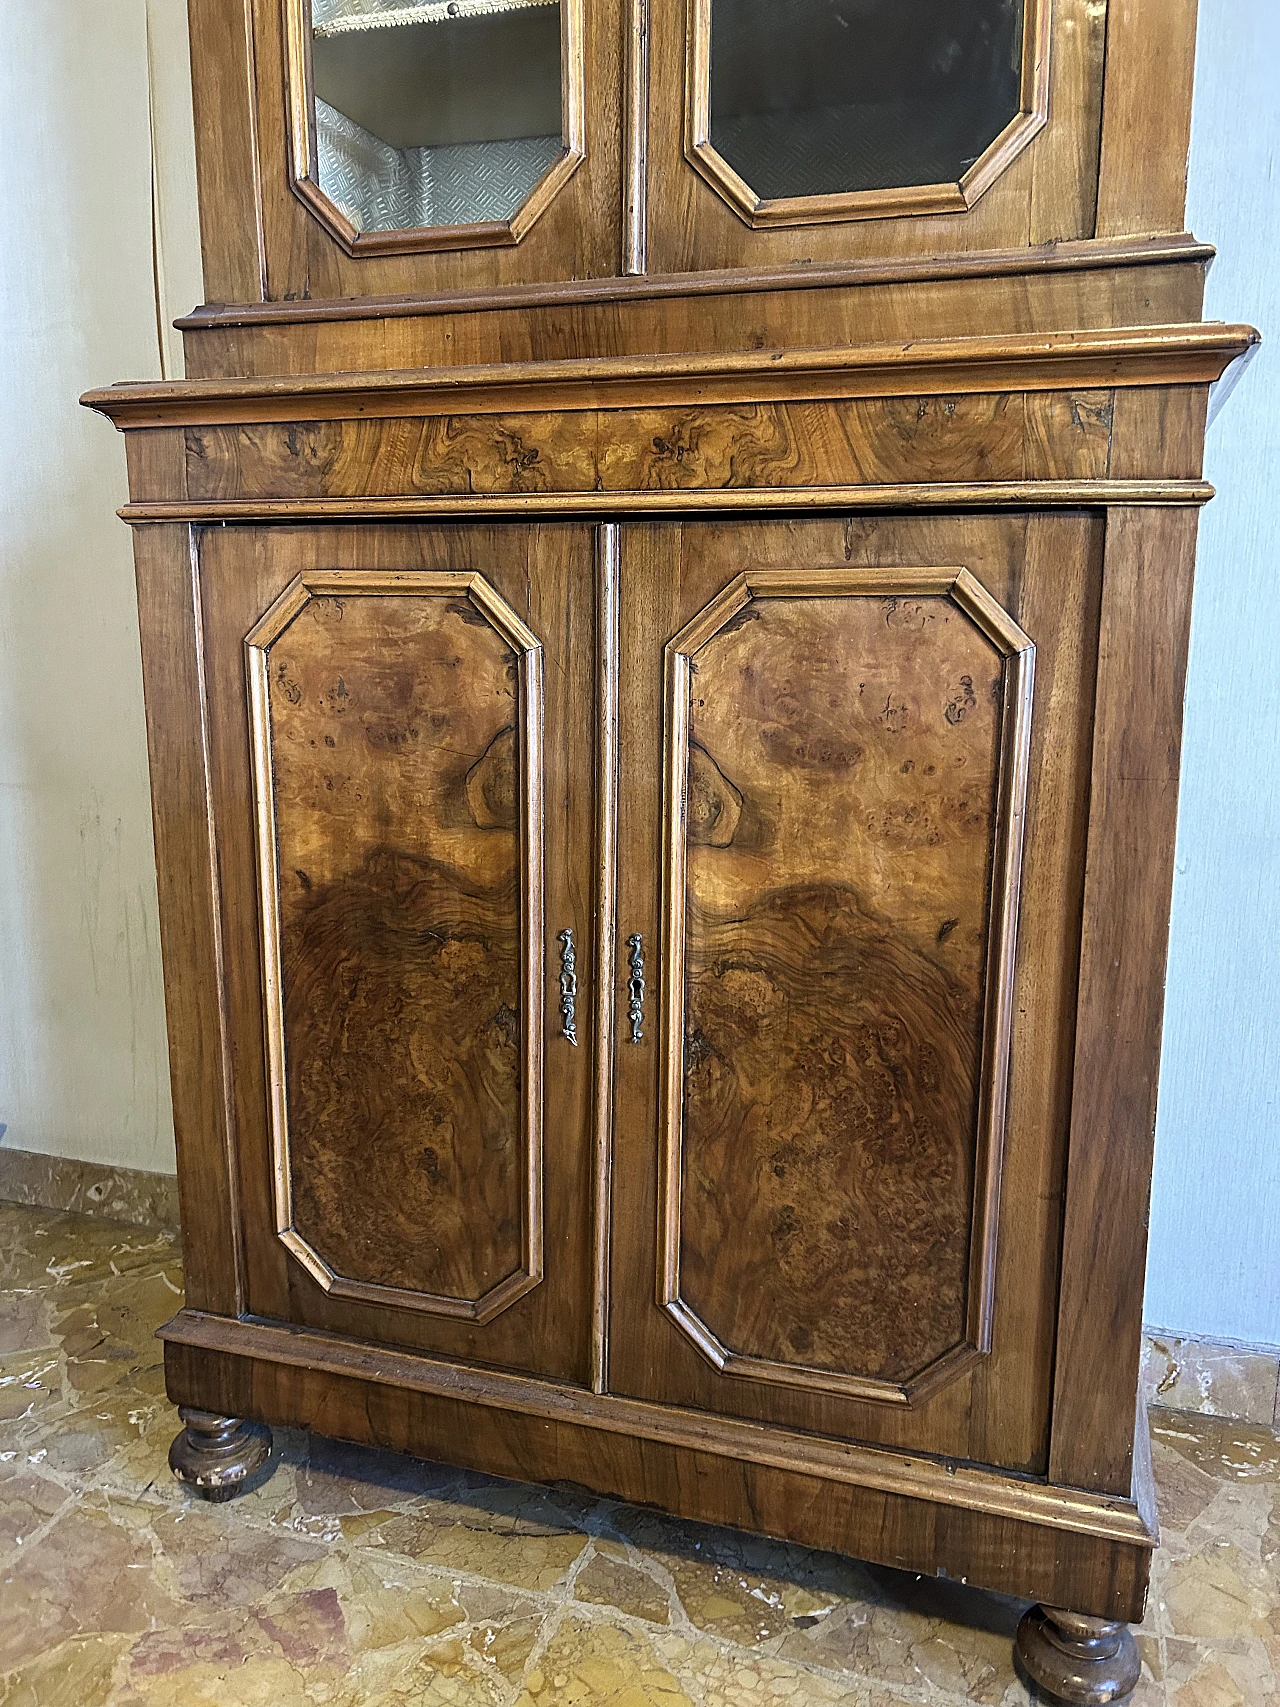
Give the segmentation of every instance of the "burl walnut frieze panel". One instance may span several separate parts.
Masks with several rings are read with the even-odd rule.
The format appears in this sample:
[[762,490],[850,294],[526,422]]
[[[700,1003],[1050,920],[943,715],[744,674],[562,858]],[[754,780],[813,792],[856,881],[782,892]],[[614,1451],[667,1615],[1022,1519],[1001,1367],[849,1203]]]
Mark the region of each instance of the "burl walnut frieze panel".
[[665,1176],[660,1282],[667,1311],[722,1372],[859,1397],[908,1402],[929,1370],[935,1380],[989,1347],[994,1248],[1034,669],[1034,644],[967,571],[852,570],[749,573],[727,588],[668,647],[667,990]]
[[186,486],[191,500],[461,493],[524,494],[567,492],[860,484],[907,479],[1009,481],[1038,478],[1104,479],[1109,471],[1114,399],[1110,389],[1040,394],[929,396],[622,411],[437,416],[398,420],[346,420],[192,428],[185,435]]
[[486,1322],[541,1279],[541,652],[536,638],[480,576],[333,572],[300,576],[247,637],[259,826],[278,1229],[287,1246],[329,1293]]

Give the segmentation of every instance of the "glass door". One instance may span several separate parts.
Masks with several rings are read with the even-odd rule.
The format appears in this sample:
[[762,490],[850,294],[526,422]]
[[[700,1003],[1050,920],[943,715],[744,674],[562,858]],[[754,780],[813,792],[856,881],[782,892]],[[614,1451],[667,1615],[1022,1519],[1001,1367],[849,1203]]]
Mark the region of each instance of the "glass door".
[[518,242],[582,158],[580,35],[577,0],[293,0],[294,182],[316,211],[348,248],[445,247]]

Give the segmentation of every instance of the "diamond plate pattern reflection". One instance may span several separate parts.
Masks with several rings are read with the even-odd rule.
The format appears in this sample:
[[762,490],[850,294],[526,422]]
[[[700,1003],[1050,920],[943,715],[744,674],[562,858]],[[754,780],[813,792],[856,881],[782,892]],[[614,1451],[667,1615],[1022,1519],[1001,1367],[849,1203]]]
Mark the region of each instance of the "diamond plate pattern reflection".
[[711,144],[758,194],[765,198],[820,195],[955,182],[972,162],[968,103],[908,100],[713,117]]
[[312,0],[313,27],[317,35],[328,35],[372,28],[431,22],[450,22],[456,19],[510,12],[534,6],[557,4],[559,0]]
[[413,149],[394,149],[325,102],[316,99],[318,181],[321,189],[359,231],[384,231],[501,221],[511,218],[564,150],[561,136],[543,136]]

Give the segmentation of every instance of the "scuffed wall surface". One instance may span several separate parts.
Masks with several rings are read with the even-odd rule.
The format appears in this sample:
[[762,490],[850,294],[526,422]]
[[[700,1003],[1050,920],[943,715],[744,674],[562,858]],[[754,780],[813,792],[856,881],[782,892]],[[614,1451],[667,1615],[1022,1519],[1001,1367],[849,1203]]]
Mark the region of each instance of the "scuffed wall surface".
[[[173,1167],[173,1151],[130,536],[113,512],[126,495],[124,446],[108,424],[77,406],[82,389],[120,378],[148,378],[173,369],[177,335],[161,336],[160,324],[200,299],[183,0],[123,0],[40,7],[0,0],[0,144],[5,192],[0,204],[0,805],[0,1111],[4,1145],[157,1171]],[[153,254],[151,132],[153,109],[161,156],[160,184],[173,212],[161,218],[161,252]],[[148,35],[157,89],[149,99]],[[170,298],[158,315],[154,280]]]

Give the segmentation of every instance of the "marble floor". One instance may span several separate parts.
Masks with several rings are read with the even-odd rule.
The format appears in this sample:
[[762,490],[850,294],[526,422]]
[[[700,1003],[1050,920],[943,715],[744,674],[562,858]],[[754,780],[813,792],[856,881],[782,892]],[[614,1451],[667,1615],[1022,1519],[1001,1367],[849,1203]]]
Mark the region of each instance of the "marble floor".
[[[1022,1605],[965,1589],[659,1516],[578,1493],[524,1487],[280,1430],[270,1471],[241,1500],[219,1508],[186,1499],[165,1465],[176,1416],[165,1400],[156,1328],[181,1300],[180,1250],[171,1236],[97,1220],[0,1205],[0,1707],[550,1707],[820,1707],[952,1707],[962,1701],[1009,1707],[1031,1699],[1011,1666],[1011,1639]],[[1159,1411],[1152,1434],[1164,1529],[1148,1622],[1140,1633],[1145,1672],[1133,1699],[1139,1707],[1280,1707],[1280,1436],[1265,1428]]]

